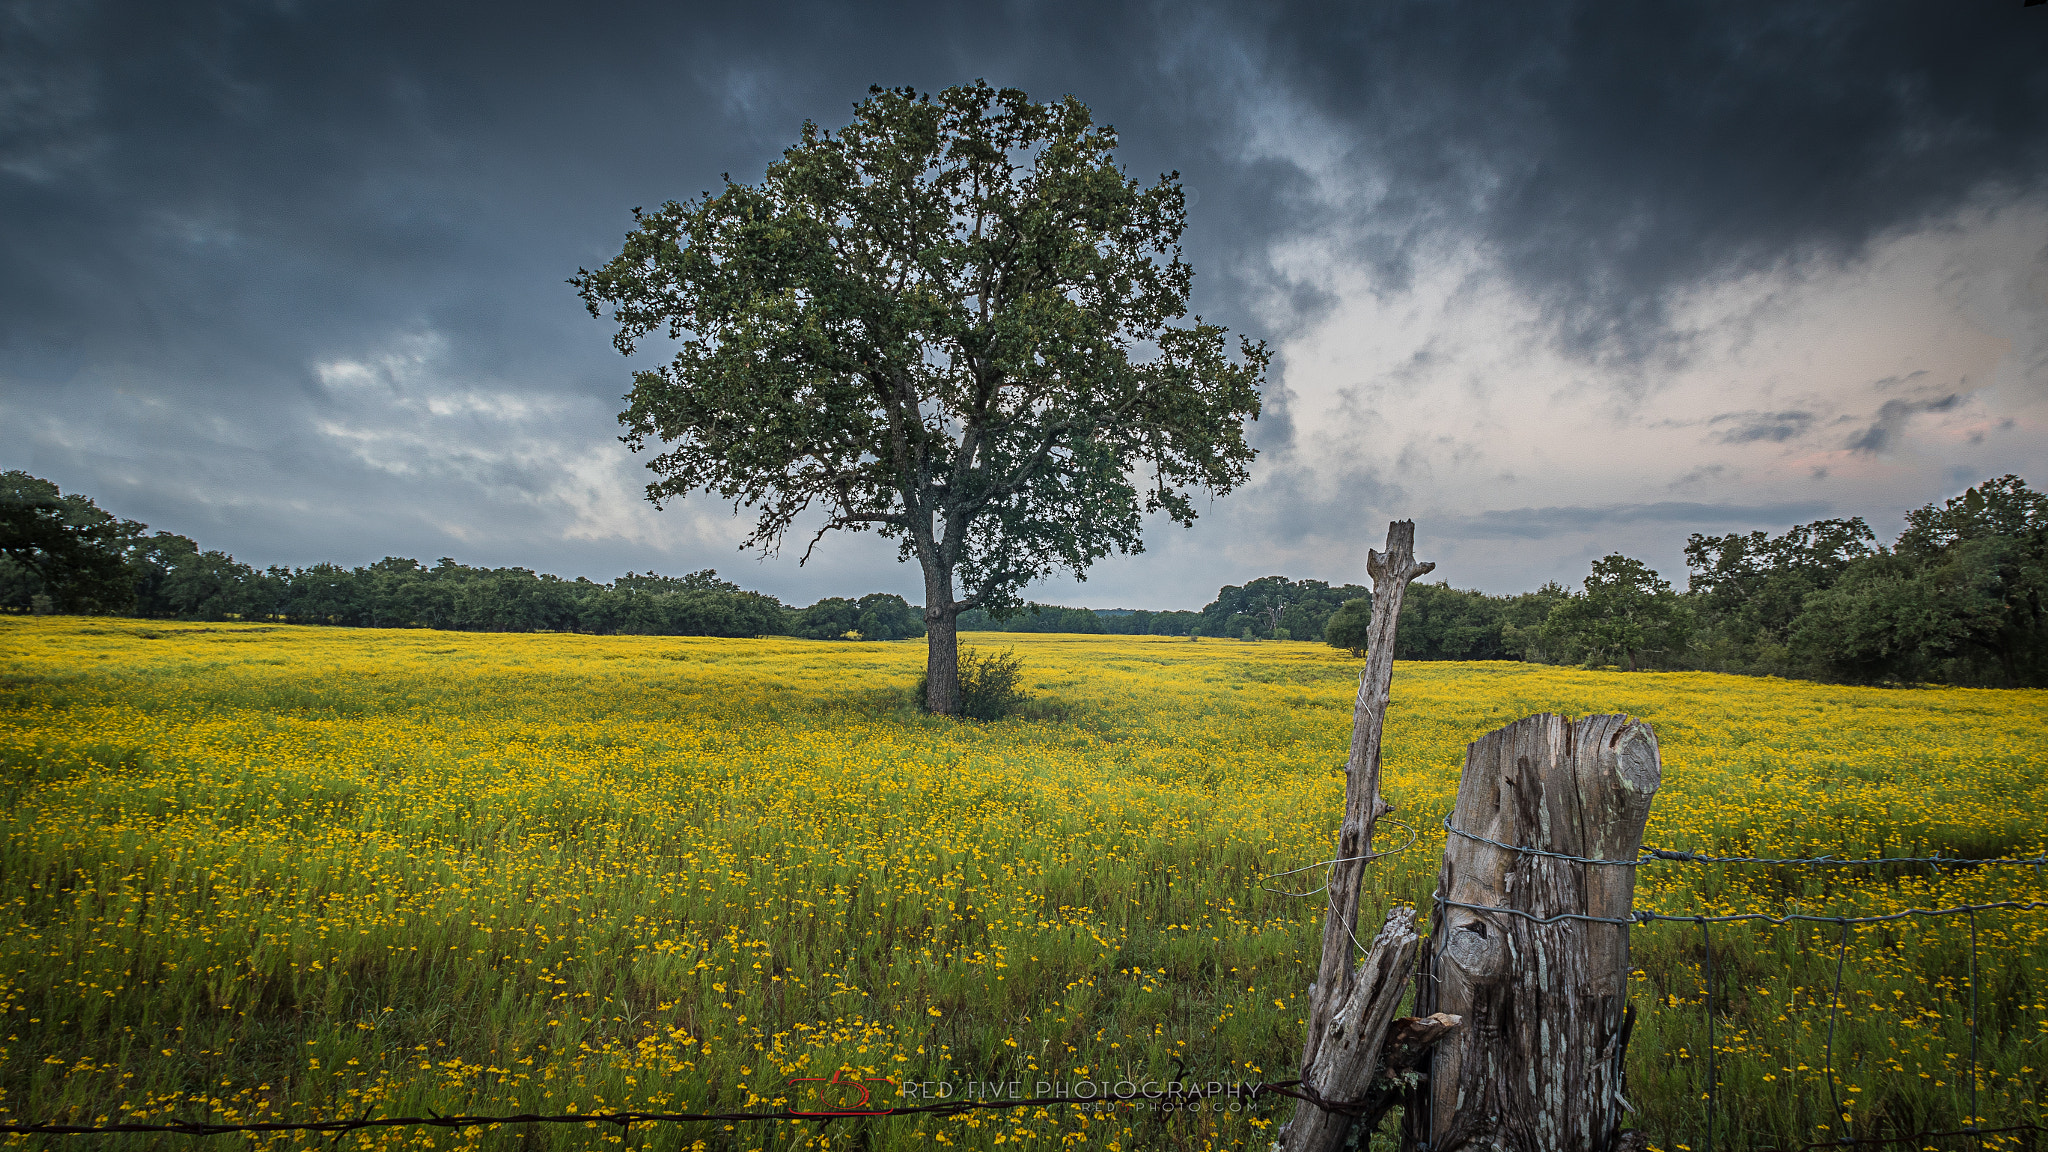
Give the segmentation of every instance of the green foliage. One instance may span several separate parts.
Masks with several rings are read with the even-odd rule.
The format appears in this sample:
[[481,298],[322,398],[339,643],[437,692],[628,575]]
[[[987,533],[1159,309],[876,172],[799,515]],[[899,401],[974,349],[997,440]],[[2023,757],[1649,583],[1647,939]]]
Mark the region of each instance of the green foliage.
[[1510,596],[1491,596],[1477,591],[1455,589],[1445,582],[1430,584],[1412,583],[1404,594],[1396,641],[1395,657],[1405,660],[1515,660],[1540,658],[1540,646],[1534,642],[1551,611],[1569,595],[1562,587],[1550,582],[1536,592]]
[[1202,614],[1192,611],[1096,610],[1040,604],[1034,602],[1000,616],[981,609],[972,609],[960,614],[957,626],[959,631],[992,631],[1022,633],[1048,633],[1179,636],[1191,634],[1201,626]]
[[1928,680],[1986,686],[2048,686],[2048,497],[2031,491],[2020,477],[2010,475],[1986,481],[1956,497],[1907,513],[1907,527],[1890,551],[1874,545],[1871,531],[1859,520],[1815,522],[1773,539],[1762,533],[1714,538],[1693,537],[1687,549],[1691,595],[1702,624],[1691,658],[1698,665],[1719,670],[1765,672],[1861,682]]
[[960,654],[961,712],[976,720],[996,720],[1011,714],[1024,702],[1025,696],[1020,687],[1022,668],[1021,660],[1010,648],[995,653],[967,649]]
[[873,593],[856,600],[835,597],[823,599],[807,608],[792,613],[787,633],[804,638],[826,640],[844,639],[850,632],[867,641],[907,639],[926,635],[922,613],[895,594]]
[[[1395,655],[1402,660],[1560,660],[1775,674],[1856,682],[1935,682],[1991,686],[2048,686],[2048,498],[2008,475],[1907,514],[1907,529],[1888,551],[1858,519],[1815,521],[1774,537],[1761,532],[1689,539],[1690,588],[1682,597],[1640,563],[1615,555],[1601,560],[1578,596],[1554,583],[1518,596],[1492,596],[1439,583],[1410,585],[1404,599]],[[906,639],[925,634],[924,613],[896,594],[828,599],[794,611],[706,570],[675,577],[630,572],[607,585],[514,568],[488,569],[391,557],[354,570],[331,564],[257,570],[184,537],[113,517],[85,498],[22,472],[0,476],[0,611],[109,613],[208,621],[235,619],[352,626],[744,637],[785,634],[814,638]],[[1273,576],[1225,588],[1203,611],[1094,610],[1041,604],[959,613],[959,630],[1260,638],[1313,635],[1362,656],[1371,603],[1367,589]]]
[[[804,509],[825,509],[822,529],[877,530],[920,563],[935,623],[977,606],[1001,614],[1029,581],[1063,568],[1078,574],[1111,551],[1140,551],[1143,516],[1157,510],[1186,525],[1197,515],[1191,489],[1223,493],[1245,480],[1253,451],[1244,440],[1270,353],[1243,339],[1233,363],[1221,327],[1184,320],[1193,271],[1179,257],[1185,202],[1175,176],[1143,188],[1115,164],[1116,137],[1073,98],[1045,104],[977,82],[929,96],[875,88],[839,134],[809,123],[757,186],[728,181],[718,193],[640,213],[619,257],[572,280],[593,316],[610,315],[622,353],[657,332],[675,349],[666,365],[638,372],[621,420],[634,449],[656,447],[648,496],[658,502],[704,491],[759,511],[750,543],[773,550]],[[938,709],[951,711],[953,685],[939,685]]]
[[1361,658],[1365,655],[1371,614],[1371,601],[1367,596],[1348,600],[1328,619],[1324,633],[1325,642],[1331,646],[1350,651],[1352,655]]
[[2048,497],[2030,491],[2018,477],[2006,476],[1975,487],[1937,507],[1931,504],[1908,514],[1908,526],[1889,555],[1881,553],[1855,561],[1833,586],[1808,597],[1789,642],[1790,654],[1815,674],[1846,680],[1939,680],[1952,683],[2004,686],[2048,686]]
[[1545,643],[1563,659],[1579,659],[1590,665],[1624,663],[1629,670],[1682,657],[1692,628],[1692,612],[1653,569],[1616,552],[1595,562],[1580,594],[1570,596],[1553,608],[1542,630]]
[[2048,540],[2048,495],[2031,491],[2020,477],[2011,474],[1987,481],[1938,506],[1931,504],[1907,514],[1907,528],[1896,543],[1894,551],[1916,561],[1940,560],[1960,545],[1996,538],[2009,539],[2028,549],[2039,550]]
[[1809,595],[1832,587],[1852,564],[1875,553],[1874,534],[1860,518],[1799,524],[1775,539],[1762,532],[1712,537],[1692,534],[1685,551],[1689,574],[1689,599],[1701,619],[1704,635],[1693,659],[1702,666],[1723,670],[1786,671],[1783,652]]
[[666,593],[692,591],[712,591],[736,594],[742,590],[736,583],[718,578],[716,570],[707,569],[677,577],[664,576],[652,573],[642,574],[630,572],[614,581],[612,587],[614,591],[625,592]]
[[997,631],[1027,633],[1103,634],[1113,631],[1103,616],[1091,609],[1039,604],[1034,602],[1000,616],[978,608],[964,612],[958,619],[957,628],[961,631]]
[[47,597],[56,612],[124,612],[134,605],[134,579],[126,561],[125,551],[147,526],[115,519],[82,495],[64,496],[56,485],[18,470],[0,474],[0,566],[0,593],[8,607],[18,610],[29,608],[38,594]]
[[1272,639],[1276,629],[1284,628],[1293,636],[1323,636],[1329,619],[1348,599],[1371,596],[1368,589],[1353,585],[1331,586],[1319,580],[1292,581],[1283,576],[1267,576],[1240,586],[1226,586],[1220,589],[1216,600],[1203,608],[1204,634],[1236,636],[1248,639]]
[[[16,612],[111,613],[205,621],[233,619],[370,627],[422,627],[470,631],[578,631],[590,633],[746,637],[783,633],[788,612],[775,598],[747,591],[707,570],[677,577],[629,573],[609,585],[536,573],[525,568],[475,569],[443,557],[432,569],[413,559],[391,557],[354,570],[331,564],[259,572],[222,552],[202,550],[193,540],[108,515],[82,495],[64,496],[49,482],[15,471],[0,477],[0,609]],[[900,597],[875,594],[859,601],[852,626],[866,622],[877,634],[918,635],[922,625]]]
[[855,630],[858,622],[858,602],[851,599],[840,597],[827,597],[806,608],[792,612],[787,631],[790,635],[817,640],[840,640]]
[[[522,574],[542,596],[563,597],[573,612],[573,629],[597,633],[746,637],[778,634],[785,630],[788,612],[776,598],[734,586],[688,587],[676,591],[650,592],[606,587],[581,580],[570,582],[544,576],[536,580],[522,570],[512,570]],[[697,575],[714,576],[709,570]]]
[[[1509,596],[1494,596],[1472,590],[1459,590],[1441,582],[1433,584],[1412,583],[1405,591],[1396,637],[1396,658],[1404,660],[1542,660],[1541,629],[1551,610],[1569,596],[1562,587],[1550,582],[1536,592]],[[1364,656],[1372,609],[1369,595],[1346,601],[1329,619],[1323,634],[1325,643]]]

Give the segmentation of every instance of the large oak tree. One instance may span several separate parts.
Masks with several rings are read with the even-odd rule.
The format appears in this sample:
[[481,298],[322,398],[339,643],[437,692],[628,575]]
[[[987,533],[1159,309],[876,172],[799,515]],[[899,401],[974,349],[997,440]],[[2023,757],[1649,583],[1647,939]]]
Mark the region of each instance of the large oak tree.
[[763,179],[641,213],[618,258],[572,279],[594,317],[610,312],[624,354],[653,332],[674,342],[668,364],[636,373],[621,420],[633,449],[654,448],[648,496],[657,504],[702,490],[759,513],[749,545],[773,550],[806,512],[821,516],[811,547],[830,529],[878,530],[923,568],[929,644],[928,707],[958,713],[956,617],[970,607],[1005,613],[1028,581],[1064,568],[1078,575],[1110,551],[1141,551],[1142,516],[1158,510],[1184,525],[1196,518],[1192,489],[1223,493],[1247,479],[1246,419],[1256,419],[1268,350],[1244,339],[1232,358],[1222,328],[1186,317],[1192,271],[1179,254],[1186,209],[1176,173],[1144,188],[1115,163],[1116,136],[1074,98],[1035,104],[1024,93],[975,83],[930,96],[874,88],[838,134],[808,124]]

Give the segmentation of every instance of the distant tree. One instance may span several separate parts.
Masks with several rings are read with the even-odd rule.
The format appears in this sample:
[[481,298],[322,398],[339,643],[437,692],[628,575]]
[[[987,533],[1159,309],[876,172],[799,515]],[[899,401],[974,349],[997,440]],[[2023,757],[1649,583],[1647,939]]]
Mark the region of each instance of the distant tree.
[[46,596],[55,612],[118,613],[134,610],[136,574],[128,562],[127,551],[146,529],[145,525],[112,517],[83,495],[64,495],[55,484],[18,470],[0,474],[0,564],[13,566],[14,572],[0,572],[0,587],[11,597],[7,606],[26,610],[36,594]]
[[829,597],[820,600],[812,605],[793,614],[790,626],[791,634],[802,638],[824,640],[839,640],[856,629],[859,617],[858,601],[840,597]]
[[1166,636],[1190,636],[1199,634],[1202,618],[1199,612],[1181,610],[1154,612],[1147,626],[1147,634]]
[[1077,575],[1111,551],[1138,552],[1144,515],[1157,510],[1186,525],[1197,515],[1190,489],[1224,493],[1244,480],[1253,452],[1243,437],[1269,357],[1264,345],[1243,342],[1233,364],[1221,328],[1185,318],[1192,272],[1179,256],[1185,199],[1173,176],[1144,189],[1115,164],[1116,137],[1073,98],[1046,105],[978,83],[927,97],[876,88],[838,135],[809,123],[757,186],[727,182],[718,194],[642,214],[616,260],[572,280],[594,317],[609,309],[624,354],[657,330],[678,343],[668,364],[638,372],[622,418],[632,448],[659,446],[647,495],[657,503],[703,490],[759,511],[750,544],[772,550],[806,512],[824,513],[812,545],[830,529],[876,530],[924,570],[929,708],[948,715],[959,711],[956,617],[976,607],[1005,614],[1026,582],[1064,567]]
[[959,632],[988,631],[1047,634],[1066,633],[1099,634],[1110,630],[1097,613],[1089,609],[1027,602],[1016,610],[998,615],[983,609],[973,609],[961,614],[956,625]]
[[364,590],[356,574],[350,570],[331,563],[319,563],[290,573],[284,614],[292,623],[313,624],[353,624],[365,618]]
[[1324,640],[1330,646],[1348,650],[1353,656],[1362,658],[1365,654],[1371,614],[1371,601],[1368,596],[1345,601],[1339,609],[1328,618],[1324,633]]
[[1549,659],[1544,639],[1544,627],[1555,608],[1570,598],[1572,593],[1557,581],[1546,581],[1537,591],[1505,597],[1502,609],[1501,641],[1506,658],[1545,662]]
[[1320,580],[1293,581],[1283,576],[1269,576],[1253,580],[1242,586],[1224,586],[1203,610],[1204,634],[1244,636],[1248,627],[1253,638],[1270,638],[1276,628],[1285,627],[1292,635],[1309,636],[1322,635],[1329,617],[1348,599],[1370,594],[1366,588],[1349,585],[1334,588]]
[[2033,492],[2021,477],[2010,474],[1982,483],[1937,506],[1933,503],[1906,514],[1907,527],[1893,547],[1896,553],[1917,560],[1937,559],[1958,545],[1991,538],[2006,538],[2035,549],[2048,543],[2048,494]]
[[1502,637],[1507,613],[1505,600],[1478,592],[1450,588],[1448,583],[1425,584],[1417,581],[1405,591],[1396,638],[1396,657],[1400,659],[1453,660],[1498,660],[1512,657]]
[[160,531],[145,538],[139,538],[127,548],[127,559],[134,582],[135,610],[140,616],[158,618],[180,616],[180,606],[164,596],[164,588],[176,569],[198,557],[201,550],[196,542],[184,536]]
[[1829,678],[1866,682],[1882,680],[1917,680],[1929,675],[1933,655],[1949,647],[1955,637],[1936,601],[1934,583],[1907,561],[1884,553],[1852,567],[1833,587],[1809,596],[1789,638],[1791,651],[1816,673]]
[[2017,686],[2048,686],[2048,496],[2031,491],[2019,477],[2007,475],[1972,488],[1938,506],[1931,504],[1907,514],[1907,528],[1889,553],[1857,559],[1832,586],[1805,598],[1790,641],[1794,654],[1808,663],[1810,673],[1848,680],[1937,679],[1959,683]]
[[1154,613],[1148,610],[1098,610],[1096,614],[1105,633],[1116,635],[1144,635],[1148,633]]
[[219,620],[262,616],[265,599],[259,578],[251,567],[220,551],[195,551],[180,558],[167,574],[161,588],[162,601],[178,618],[192,620]]
[[872,593],[861,598],[857,605],[858,613],[854,630],[865,640],[881,641],[917,638],[924,635],[925,625],[921,615],[900,595],[884,593]]
[[678,577],[661,576],[653,573],[641,574],[631,572],[613,581],[614,590],[644,592],[717,591],[732,593],[741,591],[740,586],[730,581],[720,579],[715,569],[706,569]]
[[1777,538],[1760,531],[1716,537],[1692,534],[1684,551],[1689,572],[1687,600],[1700,618],[1696,652],[1707,666],[1727,670],[1786,671],[1784,649],[1808,595],[1830,588],[1852,564],[1877,552],[1872,531],[1860,518],[1799,524]]
[[1546,641],[1556,652],[1575,654],[1588,663],[1625,662],[1630,672],[1654,658],[1674,656],[1683,650],[1690,633],[1691,615],[1667,582],[1640,562],[1615,552],[1595,562],[1581,592],[1555,606],[1544,628]]
[[762,636],[782,632],[788,613],[777,600],[764,594],[747,591],[729,592],[718,589],[695,589],[656,597],[667,611],[664,634],[713,636],[734,638]]

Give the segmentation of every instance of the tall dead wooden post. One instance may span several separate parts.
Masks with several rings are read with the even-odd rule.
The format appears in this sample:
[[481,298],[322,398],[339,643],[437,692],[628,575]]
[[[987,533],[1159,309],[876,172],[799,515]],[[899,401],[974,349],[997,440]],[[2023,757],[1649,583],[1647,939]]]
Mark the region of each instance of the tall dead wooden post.
[[[1328,876],[1328,898],[1318,973],[1309,993],[1309,1013],[1301,1067],[1303,1084],[1326,1099],[1351,1103],[1372,1077],[1418,941],[1412,913],[1399,909],[1375,940],[1364,967],[1354,967],[1359,890],[1377,819],[1391,809],[1380,796],[1380,744],[1389,696],[1398,617],[1407,584],[1435,567],[1414,559],[1414,525],[1410,520],[1390,523],[1385,554],[1368,551],[1368,571],[1374,583],[1366,662],[1356,700],[1352,740],[1346,768],[1345,810]],[[1290,1152],[1319,1152],[1340,1147],[1353,1118],[1304,1103],[1281,1134],[1278,1146]]]
[[1576,720],[1544,713],[1516,722],[1469,745],[1445,851],[1429,945],[1430,979],[1419,990],[1423,1008],[1462,1015],[1465,1027],[1436,1047],[1431,1074],[1406,1118],[1404,1148],[1446,1152],[1468,1149],[1543,1149],[1547,1152],[1614,1152],[1641,1145],[1636,1133],[1621,1134],[1629,950],[1628,925],[1641,835],[1662,775],[1656,738],[1649,726],[1612,714]]

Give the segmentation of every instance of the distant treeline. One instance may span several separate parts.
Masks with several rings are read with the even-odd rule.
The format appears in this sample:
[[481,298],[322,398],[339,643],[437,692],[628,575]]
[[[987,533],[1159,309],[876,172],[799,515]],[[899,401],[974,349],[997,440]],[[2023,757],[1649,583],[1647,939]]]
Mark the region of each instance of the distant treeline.
[[[1501,658],[1646,669],[1727,671],[1861,683],[1936,682],[1969,686],[2048,687],[2048,498],[2009,474],[1906,514],[1906,528],[1888,549],[1861,518],[1815,521],[1774,537],[1764,532],[1690,537],[1685,551],[1689,587],[1682,593],[1641,562],[1617,553],[1597,560],[1579,590],[1549,584],[1535,593],[1500,598],[1430,584],[1409,588],[1400,618],[1396,656],[1415,658]],[[1352,649],[1362,644],[1369,598],[1347,605],[1325,629],[1328,642]]]
[[[1907,530],[1887,549],[1861,519],[1816,521],[1774,537],[1762,532],[1688,539],[1688,589],[1682,593],[1640,562],[1616,553],[1595,562],[1579,590],[1552,583],[1534,592],[1499,597],[1438,583],[1413,585],[1405,595],[1394,655],[1401,659],[1520,660],[1655,669],[1698,669],[1867,682],[1936,681],[1966,685],[2048,686],[2048,498],[2008,475],[1907,514]],[[923,637],[922,609],[891,593],[825,599],[801,609],[704,572],[678,577],[629,573],[607,584],[532,572],[390,558],[365,567],[253,568],[189,539],[106,514],[89,499],[19,471],[0,474],[0,610],[464,630],[885,640]],[[1100,610],[1033,604],[1002,620],[976,609],[961,615],[958,630],[1316,640],[1361,653],[1372,599],[1366,587],[1271,576],[1224,588],[1202,611]]]
[[744,590],[709,570],[679,577],[629,573],[607,584],[536,573],[525,568],[473,568],[445,558],[430,568],[416,560],[390,557],[365,567],[347,568],[331,564],[258,570],[222,552],[203,550],[191,539],[111,516],[81,494],[63,495],[55,485],[21,472],[0,474],[0,609],[15,612],[97,613],[194,620],[234,619],[367,627],[421,627],[473,631],[571,631],[588,633],[744,637],[779,634],[836,638],[854,631],[867,640],[923,636],[922,616],[899,596],[878,593],[856,600],[829,598],[807,608],[789,608],[770,595]]

